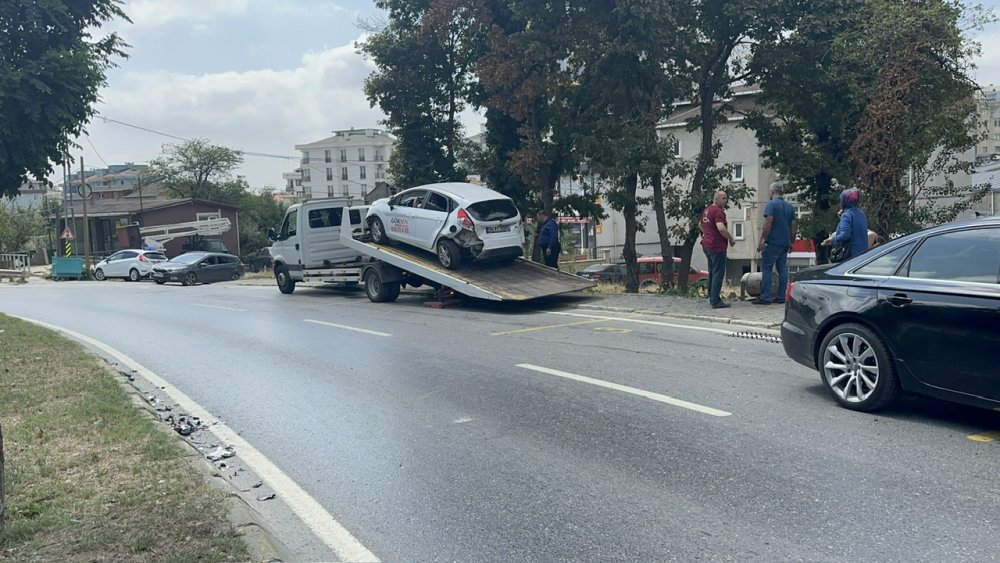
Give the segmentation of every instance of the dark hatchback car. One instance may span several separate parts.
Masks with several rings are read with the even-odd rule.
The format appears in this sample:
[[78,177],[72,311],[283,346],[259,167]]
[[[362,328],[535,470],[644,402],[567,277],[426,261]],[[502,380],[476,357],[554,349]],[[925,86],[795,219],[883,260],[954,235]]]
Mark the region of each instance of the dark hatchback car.
[[578,272],[577,275],[600,283],[623,283],[626,274],[625,266],[621,264],[593,264]]
[[873,411],[888,405],[903,391],[985,408],[1000,409],[1000,216],[941,225],[897,239],[841,264],[800,271],[789,285],[781,334],[787,356],[820,372],[823,382],[838,403],[852,410]]
[[201,283],[206,284],[216,282],[236,280],[243,276],[244,272],[242,264],[238,257],[229,254],[208,252],[189,252],[154,266],[151,277],[158,284],[163,284],[169,281],[176,281],[185,286]]

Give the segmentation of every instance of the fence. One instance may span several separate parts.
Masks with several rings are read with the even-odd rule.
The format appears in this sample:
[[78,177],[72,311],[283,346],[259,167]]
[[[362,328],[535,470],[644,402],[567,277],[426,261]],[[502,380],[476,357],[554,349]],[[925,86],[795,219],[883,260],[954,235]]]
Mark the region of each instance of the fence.
[[30,256],[28,252],[22,253],[0,253],[0,280],[7,279],[12,282],[16,278],[20,278],[22,281],[27,279],[31,274],[30,267]]

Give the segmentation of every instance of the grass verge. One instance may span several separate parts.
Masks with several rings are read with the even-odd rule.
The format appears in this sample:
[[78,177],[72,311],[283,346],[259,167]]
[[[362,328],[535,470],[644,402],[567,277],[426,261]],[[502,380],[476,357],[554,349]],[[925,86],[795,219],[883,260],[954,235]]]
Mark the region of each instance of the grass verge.
[[180,443],[132,403],[109,369],[75,343],[49,330],[0,314],[0,416],[5,452],[6,520],[0,533],[0,559],[54,561],[217,561],[250,559],[245,544],[228,519],[224,493],[210,485],[190,464]]

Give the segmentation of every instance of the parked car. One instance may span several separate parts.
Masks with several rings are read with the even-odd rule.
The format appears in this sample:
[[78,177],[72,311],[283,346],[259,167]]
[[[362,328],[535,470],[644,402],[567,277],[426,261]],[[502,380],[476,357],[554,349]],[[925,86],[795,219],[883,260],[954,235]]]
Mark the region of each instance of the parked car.
[[788,288],[781,332],[785,353],[797,362],[819,371],[823,382],[838,403],[852,410],[873,411],[891,404],[901,392],[920,394],[960,403],[995,409],[1000,407],[1000,371],[997,353],[1000,348],[1000,216],[943,225],[892,240],[846,262],[799,271]]
[[271,270],[273,265],[273,260],[269,248],[262,248],[251,255],[248,265],[250,271],[255,273],[267,270]]
[[138,281],[149,276],[155,264],[167,261],[166,256],[160,251],[133,249],[127,249],[116,252],[94,265],[94,278],[99,281],[103,281],[109,278],[122,278],[132,281]]
[[524,232],[520,213],[510,198],[491,189],[467,183],[438,183],[407,189],[392,197],[378,200],[371,205],[366,217],[374,242],[381,244],[397,241],[436,253],[440,264],[449,269],[458,269],[463,258],[470,257],[475,260],[511,260],[523,254]]
[[163,284],[169,281],[177,281],[186,287],[198,283],[206,284],[215,282],[236,280],[243,276],[244,272],[242,264],[238,257],[229,254],[208,252],[189,252],[176,257],[168,261],[156,265],[153,270],[152,277],[157,284]]
[[588,266],[577,273],[577,275],[594,281],[600,283],[623,283],[626,273],[625,266],[621,264],[602,263],[604,264],[595,264]]
[[[661,284],[663,256],[648,256],[638,258],[637,262],[638,270],[638,280],[640,289],[647,291],[651,290],[657,287]],[[689,267],[687,282],[689,286],[702,282],[707,283],[708,273],[707,271],[697,269],[693,267]],[[673,257],[673,285],[676,286],[679,282],[679,271],[681,260],[679,257]]]

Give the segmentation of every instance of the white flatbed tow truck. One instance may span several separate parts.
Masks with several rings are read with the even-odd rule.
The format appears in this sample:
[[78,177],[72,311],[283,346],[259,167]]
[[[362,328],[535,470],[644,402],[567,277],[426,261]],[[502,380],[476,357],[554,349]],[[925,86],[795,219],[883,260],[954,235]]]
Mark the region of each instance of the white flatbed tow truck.
[[[402,286],[431,286],[443,293],[452,291],[469,297],[493,301],[523,301],[582,290],[596,285],[592,281],[521,258],[505,263],[481,264],[464,262],[459,270],[450,270],[439,264],[434,255],[403,244],[380,245],[372,242],[365,220],[366,206],[349,207],[350,199],[308,200],[288,209],[280,234],[272,232],[275,241],[271,248],[277,285],[284,294],[293,293],[296,282],[316,282],[346,284],[363,283],[368,298],[374,302],[389,302],[397,300]],[[341,219],[350,227],[341,228]]]

